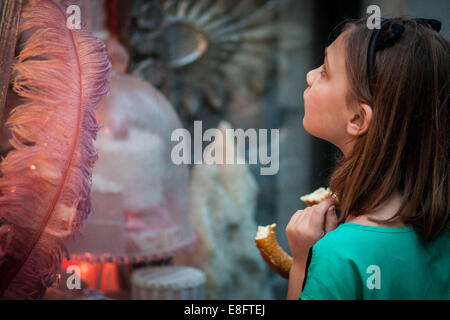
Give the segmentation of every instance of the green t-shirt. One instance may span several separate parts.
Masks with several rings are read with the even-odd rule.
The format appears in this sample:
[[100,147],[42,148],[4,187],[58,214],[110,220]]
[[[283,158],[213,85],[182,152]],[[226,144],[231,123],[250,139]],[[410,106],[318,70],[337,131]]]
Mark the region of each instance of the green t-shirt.
[[450,299],[450,232],[445,233],[433,242],[422,241],[412,227],[384,227],[368,226],[352,223],[343,223],[336,229],[328,233],[314,245],[305,286],[300,298],[304,300],[359,299],[382,299],[386,300],[405,299]]

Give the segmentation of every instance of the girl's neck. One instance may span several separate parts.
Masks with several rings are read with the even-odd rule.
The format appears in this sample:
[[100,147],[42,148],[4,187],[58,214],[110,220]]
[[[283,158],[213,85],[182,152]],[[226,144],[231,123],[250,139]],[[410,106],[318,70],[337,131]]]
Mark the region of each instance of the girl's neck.
[[346,222],[352,222],[358,224],[372,226],[395,227],[401,227],[406,225],[399,221],[389,223],[378,223],[370,220],[369,218],[373,218],[379,220],[386,220],[392,217],[400,208],[403,202],[403,196],[399,192],[395,192],[384,202],[377,208],[373,211],[369,213],[361,215],[356,217],[351,215],[346,219]]

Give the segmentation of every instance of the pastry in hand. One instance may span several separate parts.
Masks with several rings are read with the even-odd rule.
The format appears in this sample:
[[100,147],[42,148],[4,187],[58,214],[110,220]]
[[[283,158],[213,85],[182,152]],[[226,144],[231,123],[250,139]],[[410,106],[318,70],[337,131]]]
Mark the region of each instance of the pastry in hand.
[[287,279],[289,278],[289,272],[291,268],[293,260],[291,256],[290,256],[282,249],[277,240],[275,231],[276,227],[276,224],[265,226],[258,226],[256,235],[255,240],[256,245],[259,250],[262,257],[272,270],[279,274],[283,277]]
[[[320,203],[320,202],[333,196],[335,196],[332,191],[328,188],[324,188],[322,187],[313,192],[304,196],[300,197],[300,200],[304,202],[309,206],[311,206]],[[335,205],[336,206],[340,205],[336,196]]]
[[[256,245],[259,250],[262,257],[272,270],[279,274],[283,277],[287,279],[289,278],[289,274],[293,261],[292,257],[290,256],[282,249],[277,240],[275,231],[276,227],[276,224],[265,226],[258,226],[255,241]],[[322,187],[309,194],[308,194],[299,198],[310,206],[317,204],[324,200],[334,196],[330,189]],[[337,197],[335,201],[335,206],[339,205]]]

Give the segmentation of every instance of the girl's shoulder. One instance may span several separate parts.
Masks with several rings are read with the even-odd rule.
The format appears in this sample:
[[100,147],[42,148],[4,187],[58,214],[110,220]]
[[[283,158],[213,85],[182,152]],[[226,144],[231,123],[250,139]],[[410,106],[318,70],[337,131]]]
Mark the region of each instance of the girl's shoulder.
[[313,250],[317,255],[333,256],[336,258],[343,257],[353,259],[358,259],[362,256],[377,257],[381,258],[394,254],[398,256],[413,257],[435,255],[441,255],[446,252],[450,252],[450,231],[448,231],[431,243],[422,239],[412,226],[392,227],[372,226],[359,224],[351,222],[341,223],[335,230],[328,233],[314,245]]
[[[353,223],[344,223],[334,230],[328,233],[313,246],[311,262],[308,268],[306,285],[302,297],[306,299],[382,299],[386,300],[397,299],[449,299],[450,277],[448,270],[450,263],[450,230],[432,242],[423,241],[412,227],[380,227],[360,225]],[[379,284],[378,289],[374,291],[374,283]]]
[[315,250],[324,250],[330,253],[343,251],[347,252],[351,251],[355,252],[364,251],[373,251],[380,247],[384,249],[388,246],[394,246],[397,244],[405,244],[403,243],[413,244],[418,241],[418,236],[412,226],[392,227],[373,226],[358,224],[351,222],[341,224],[334,230],[328,233],[314,245]]

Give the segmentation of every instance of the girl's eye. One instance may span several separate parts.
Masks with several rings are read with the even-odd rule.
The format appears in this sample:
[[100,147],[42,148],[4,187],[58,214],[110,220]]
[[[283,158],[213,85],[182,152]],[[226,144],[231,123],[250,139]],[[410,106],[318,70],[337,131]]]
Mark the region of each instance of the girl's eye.
[[321,75],[324,76],[328,75],[327,74],[326,69],[324,64],[321,71]]

